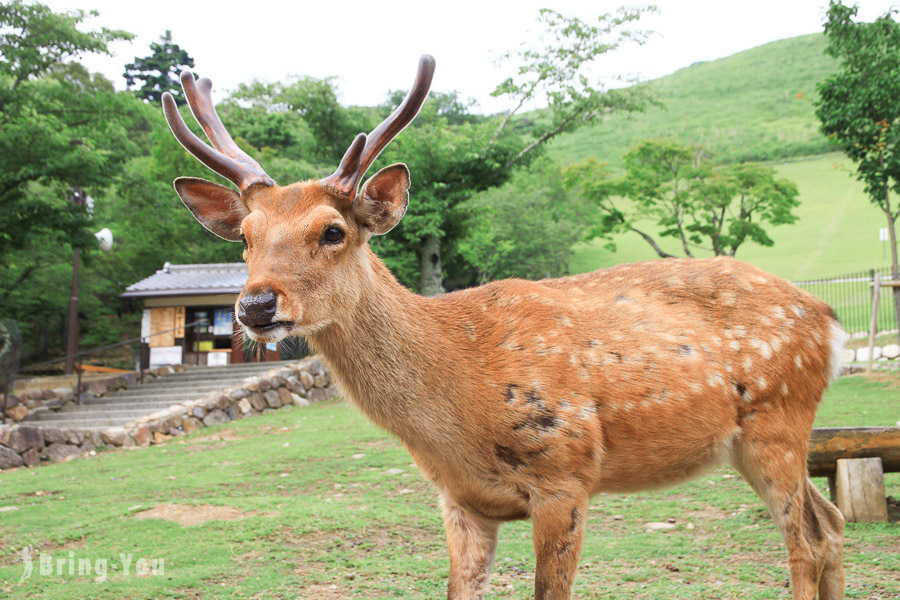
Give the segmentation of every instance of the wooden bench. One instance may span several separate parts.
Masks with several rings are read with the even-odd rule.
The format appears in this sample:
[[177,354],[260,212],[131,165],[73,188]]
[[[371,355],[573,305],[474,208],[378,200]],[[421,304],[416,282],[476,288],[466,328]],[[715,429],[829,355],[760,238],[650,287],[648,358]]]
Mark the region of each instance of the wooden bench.
[[886,521],[888,517],[883,478],[883,472],[900,472],[900,427],[868,427],[848,428],[817,428],[812,431],[807,464],[810,476],[828,477],[831,496],[848,521]]

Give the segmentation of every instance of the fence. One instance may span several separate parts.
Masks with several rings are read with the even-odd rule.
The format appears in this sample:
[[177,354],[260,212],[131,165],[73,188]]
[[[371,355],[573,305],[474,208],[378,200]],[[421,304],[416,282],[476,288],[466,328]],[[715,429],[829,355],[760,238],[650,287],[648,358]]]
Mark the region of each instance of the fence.
[[[827,279],[793,282],[797,285],[828,303],[835,311],[845,330],[851,333],[868,332],[871,321],[873,286],[875,274],[880,273],[883,280],[890,278],[891,268],[884,268],[858,272]],[[881,287],[877,321],[877,331],[881,333],[898,329],[892,287]]]

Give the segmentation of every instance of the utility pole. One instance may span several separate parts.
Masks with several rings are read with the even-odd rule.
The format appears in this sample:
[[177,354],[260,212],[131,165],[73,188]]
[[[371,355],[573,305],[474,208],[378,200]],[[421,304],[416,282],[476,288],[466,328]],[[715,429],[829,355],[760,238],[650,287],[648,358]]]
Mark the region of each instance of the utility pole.
[[[79,272],[80,252],[80,248],[74,248],[73,267],[72,290],[69,307],[66,359],[66,374],[71,375],[74,371],[74,356],[77,352],[79,332],[78,319],[78,280]],[[77,206],[85,206],[86,202],[86,198],[83,190],[79,187],[72,187],[70,194],[70,201]]]

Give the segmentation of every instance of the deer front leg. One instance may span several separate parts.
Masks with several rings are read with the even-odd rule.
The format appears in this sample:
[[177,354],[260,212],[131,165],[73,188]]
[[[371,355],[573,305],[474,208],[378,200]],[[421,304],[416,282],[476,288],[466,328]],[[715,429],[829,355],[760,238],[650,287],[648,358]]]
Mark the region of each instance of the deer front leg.
[[441,503],[450,557],[450,574],[448,588],[448,600],[481,600],[486,589],[489,575],[496,551],[499,522],[487,519],[463,508],[447,497],[441,496]]
[[558,497],[549,502],[542,503],[532,512],[533,526],[533,539],[536,556],[535,600],[568,600],[571,596],[583,541],[589,500],[586,494],[581,496]]

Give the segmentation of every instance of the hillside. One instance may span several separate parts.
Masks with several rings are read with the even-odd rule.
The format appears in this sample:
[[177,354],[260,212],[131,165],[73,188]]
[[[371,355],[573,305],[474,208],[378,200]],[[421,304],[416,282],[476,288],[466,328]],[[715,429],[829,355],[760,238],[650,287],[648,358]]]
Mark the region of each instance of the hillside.
[[564,165],[591,157],[615,165],[621,164],[621,155],[641,139],[665,137],[684,143],[701,143],[714,152],[718,160],[729,162],[753,160],[770,160],[824,153],[829,149],[825,138],[819,133],[811,98],[815,97],[816,84],[833,70],[833,59],[823,54],[825,39],[820,33],[777,41],[710,62],[698,63],[651,82],[658,92],[664,106],[631,116],[614,115],[594,127],[585,128],[559,138],[549,150]]

